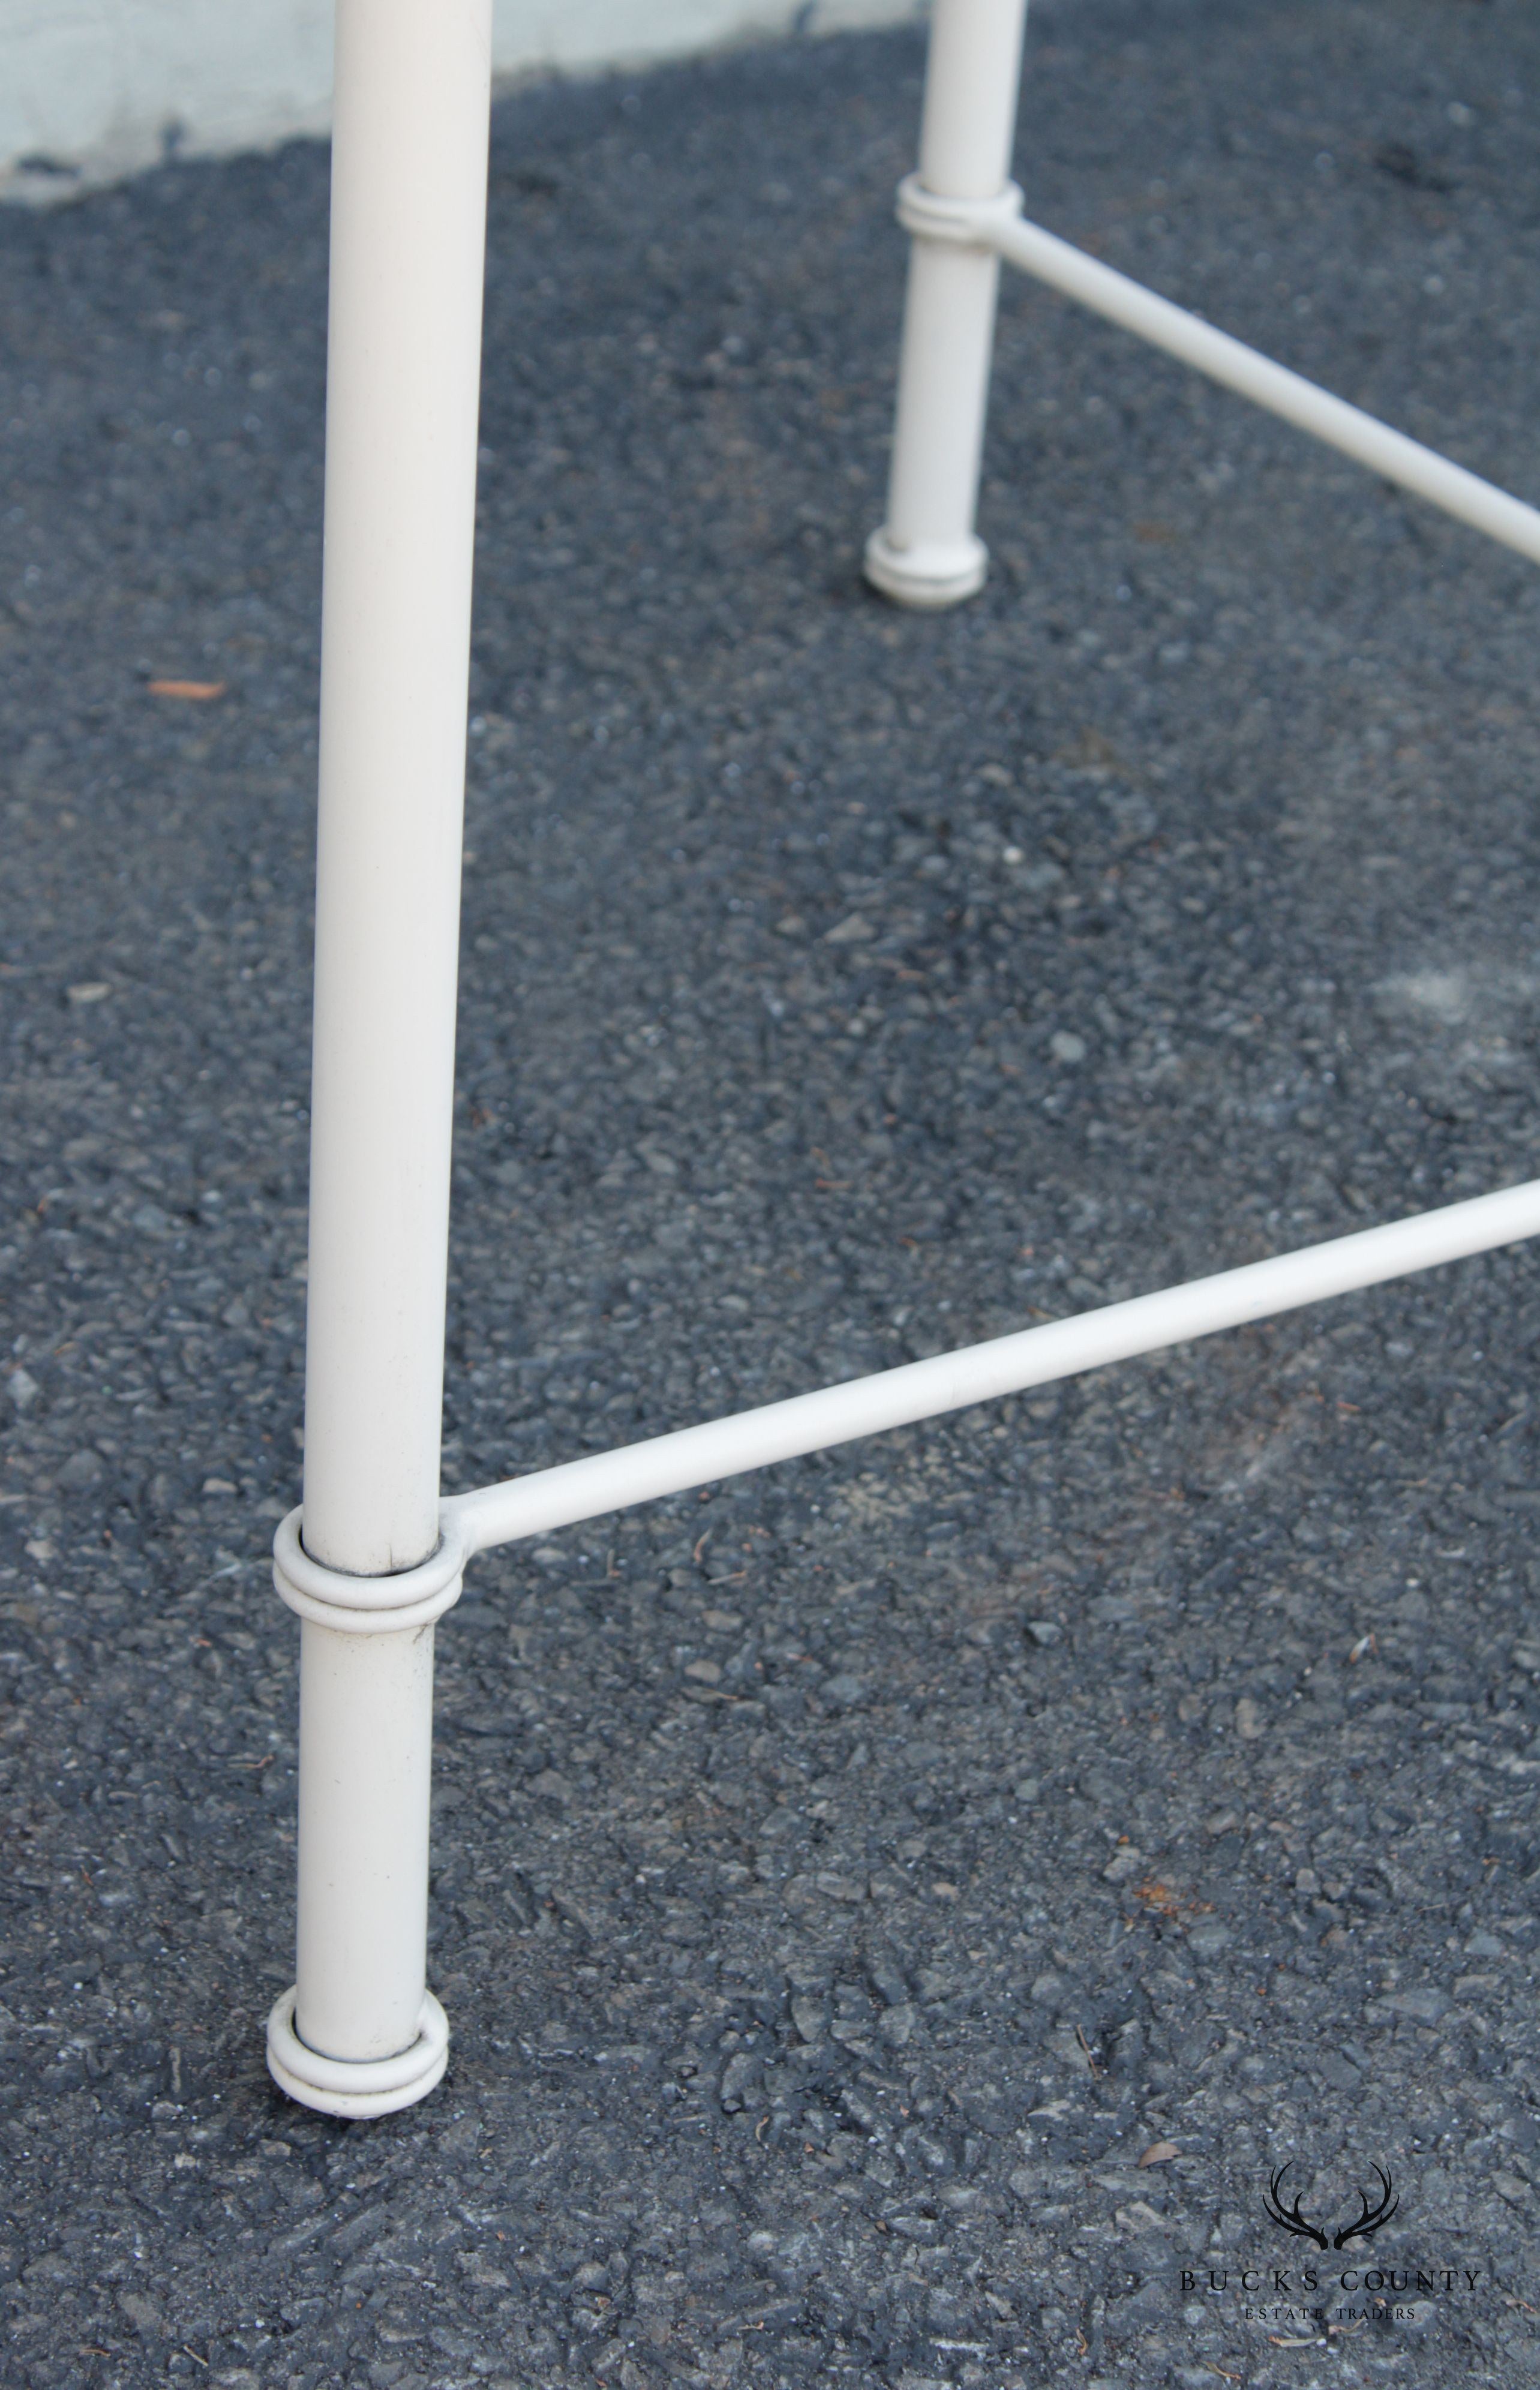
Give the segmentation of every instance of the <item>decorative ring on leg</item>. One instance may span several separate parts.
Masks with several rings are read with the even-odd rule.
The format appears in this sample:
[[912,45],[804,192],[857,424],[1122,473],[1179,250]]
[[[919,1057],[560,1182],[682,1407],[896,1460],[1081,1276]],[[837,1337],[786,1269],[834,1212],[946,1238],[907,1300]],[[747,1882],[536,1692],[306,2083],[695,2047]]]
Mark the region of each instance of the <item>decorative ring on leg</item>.
[[275,2081],[289,2097],[316,2111],[343,2118],[368,2119],[389,2114],[424,2099],[441,2080],[447,2063],[449,2030],[443,2009],[430,1993],[425,1994],[416,2040],[406,2050],[388,2058],[355,2062],[332,2059],[312,2050],[299,2039],[294,2028],[296,1987],[291,1985],[276,2001],[269,2017],[266,2035],[267,2065]]
[[283,1601],[301,1617],[340,1632],[367,1634],[415,1631],[433,1623],[459,1600],[468,1551],[458,1522],[451,1518],[432,1555],[413,1569],[378,1576],[356,1576],[327,1567],[307,1554],[302,1542],[302,1510],[296,1507],[279,1523],[274,1538],[274,1586]]
[[976,593],[984,585],[989,555],[984,543],[972,533],[948,542],[932,541],[904,547],[893,546],[885,526],[870,535],[865,551],[864,572],[868,584],[895,602],[920,611],[953,606]]

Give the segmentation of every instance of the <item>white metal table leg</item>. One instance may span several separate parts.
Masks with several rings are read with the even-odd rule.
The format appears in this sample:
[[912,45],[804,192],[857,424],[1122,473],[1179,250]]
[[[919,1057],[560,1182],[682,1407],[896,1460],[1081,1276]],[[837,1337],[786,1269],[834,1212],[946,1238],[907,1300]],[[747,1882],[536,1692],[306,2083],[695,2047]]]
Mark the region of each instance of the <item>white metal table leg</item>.
[[439,1472],[459,901],[490,88],[490,0],[338,0],[332,195],[305,1460],[302,1530],[275,1574],[302,1619],[298,1982],[270,2021],[269,2062],[282,2087],[307,2104],[345,2115],[379,2114],[423,2096],[443,2073],[447,2030],[424,1985],[433,1621],[458,1595],[459,1567],[439,1540]]
[[[275,1537],[275,1583],[302,1621],[298,1978],[268,2020],[269,2065],[294,2098],[343,2117],[379,2115],[425,2096],[446,2065],[447,2024],[425,1981],[433,1632],[475,1551],[1540,1234],[1540,1181],[626,1448],[439,1501],[440,1430],[490,67],[490,0],[338,0],[322,693],[305,1499]],[[1018,219],[1008,168],[1025,0],[936,0],[919,173],[902,187],[901,216],[915,236],[888,523],[868,545],[867,574],[903,603],[943,606],[980,585],[986,556],[972,529],[1000,253],[1528,555],[1540,555],[1540,516]]]
[[[930,236],[911,221],[912,244],[901,353],[887,520],[866,544],[866,578],[887,596],[913,608],[943,608],[973,594],[984,580],[988,554],[974,527],[992,352],[999,260],[991,249]],[[923,192],[942,200],[990,201],[1007,192],[1027,0],[935,0],[927,71],[918,182]]]

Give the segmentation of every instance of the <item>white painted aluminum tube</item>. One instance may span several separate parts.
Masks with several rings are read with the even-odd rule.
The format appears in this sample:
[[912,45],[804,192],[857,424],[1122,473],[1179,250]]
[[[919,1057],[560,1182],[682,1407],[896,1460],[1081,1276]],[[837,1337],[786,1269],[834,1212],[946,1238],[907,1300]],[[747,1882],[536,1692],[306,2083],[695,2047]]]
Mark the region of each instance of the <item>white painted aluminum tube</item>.
[[[299,1978],[288,2014],[299,2013],[298,2049],[278,2052],[283,2087],[307,2100],[306,2078],[332,2098],[308,2101],[344,2114],[377,2114],[402,2101],[379,2097],[382,2088],[422,2097],[443,2070],[426,1980],[434,1629],[378,1634],[338,1631],[306,1618],[301,1625],[302,1677],[299,1754]],[[395,2085],[381,2086],[360,2073],[403,2060]]]
[[[900,603],[918,608],[945,607],[974,592],[984,579],[988,555],[974,528],[993,346],[999,262],[991,248],[917,237],[912,241],[900,355],[894,431],[886,520],[867,543],[865,572],[871,584]],[[934,197],[969,205],[995,201],[1007,187],[1020,70],[1026,0],[934,0],[917,179]]]
[[995,215],[980,223],[978,237],[1006,261],[1454,517],[1530,559],[1540,563],[1540,512],[1166,300],[1031,222]]
[[381,2114],[423,2096],[443,2074],[448,2028],[425,1983],[434,1613],[380,1623],[394,1582],[436,1552],[459,904],[490,91],[491,0],[338,0],[332,173],[303,1545],[286,1575],[321,1579],[285,1595],[302,1613],[297,1981],[269,2019],[268,2064],[282,2088],[304,2103],[344,2117]]
[[547,1532],[643,1502],[1167,1347],[1540,1234],[1540,1180],[1082,1315],[452,1497],[442,1505],[445,1528],[471,1552]]
[[362,1575],[402,1570],[422,1561],[436,1542],[490,90],[490,0],[338,0],[327,377],[304,1495],[305,1549],[321,1563]]

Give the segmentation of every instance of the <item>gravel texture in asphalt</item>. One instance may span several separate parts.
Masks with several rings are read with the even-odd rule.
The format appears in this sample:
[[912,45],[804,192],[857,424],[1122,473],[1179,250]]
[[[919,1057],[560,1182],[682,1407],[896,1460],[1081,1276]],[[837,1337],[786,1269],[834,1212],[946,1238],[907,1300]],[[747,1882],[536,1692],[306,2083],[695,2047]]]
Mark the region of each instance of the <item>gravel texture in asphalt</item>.
[[[1506,1253],[488,1558],[442,1632],[432,1972],[456,2032],[447,2084],[419,2110],[350,2127],[285,2104],[263,2074],[260,2022],[290,1972],[296,1625],[269,1591],[265,1541],[298,1490],[327,160],[304,144],[260,160],[180,164],[49,214],[0,216],[0,713],[5,808],[0,1624],[8,1857],[0,1912],[2,2377],[29,2390],[789,2385],[1519,2384],[1539,2379],[1540,2048],[1535,2022],[1540,1255]],[[890,204],[916,135],[919,39],[889,33],[771,48],[507,102],[494,137],[447,1419],[447,1483],[465,1486],[1388,1218],[1540,1170],[1536,572],[1025,284],[1005,291],[982,520],[995,566],[982,598],[943,618],[904,617],[863,593],[856,564],[880,504],[905,249]],[[1034,17],[1018,173],[1044,222],[1522,495],[1540,493],[1540,16],[1512,0],[1079,2]],[[1280,2201],[1338,2237],[1385,2168],[1401,2203],[1376,2235],[1324,2252],[1267,2221],[1261,2197],[1281,2167]]]

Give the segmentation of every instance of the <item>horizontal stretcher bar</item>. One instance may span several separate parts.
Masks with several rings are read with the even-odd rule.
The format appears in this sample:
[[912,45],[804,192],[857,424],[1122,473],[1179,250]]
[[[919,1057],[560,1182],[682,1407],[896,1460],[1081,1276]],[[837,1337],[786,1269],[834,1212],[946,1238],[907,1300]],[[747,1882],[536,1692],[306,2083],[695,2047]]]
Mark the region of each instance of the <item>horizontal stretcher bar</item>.
[[471,1552],[542,1534],[768,1465],[1065,1378],[1540,1234],[1540,1180],[1532,1182],[1116,1304],[443,1499],[440,1517]]
[[1445,512],[1535,562],[1540,562],[1540,511],[1391,428],[1022,217],[980,210],[978,238],[1003,259]]

